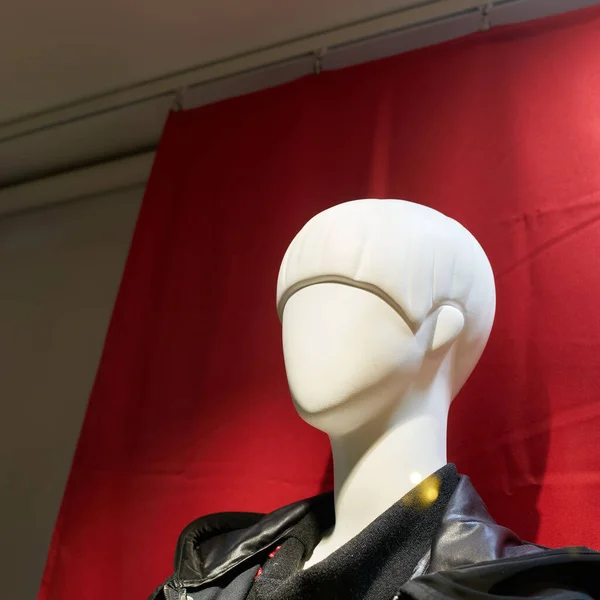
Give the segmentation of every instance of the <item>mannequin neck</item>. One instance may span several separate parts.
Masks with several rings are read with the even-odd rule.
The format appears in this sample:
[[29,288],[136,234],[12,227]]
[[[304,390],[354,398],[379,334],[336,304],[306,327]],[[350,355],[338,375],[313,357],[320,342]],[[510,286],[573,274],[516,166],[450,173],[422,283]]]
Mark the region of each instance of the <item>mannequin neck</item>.
[[410,387],[396,404],[397,409],[344,436],[330,438],[333,457],[335,510],[336,520],[334,528],[326,534],[307,562],[304,569],[321,561],[354,537],[425,478],[446,464],[446,434],[448,410],[451,398],[449,386],[432,383],[428,388]]

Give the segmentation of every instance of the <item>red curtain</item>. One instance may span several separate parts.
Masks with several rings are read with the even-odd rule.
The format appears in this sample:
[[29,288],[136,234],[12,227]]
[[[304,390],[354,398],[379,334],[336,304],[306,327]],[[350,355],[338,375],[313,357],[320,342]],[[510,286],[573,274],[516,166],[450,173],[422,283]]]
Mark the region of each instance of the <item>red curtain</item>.
[[430,205],[459,220],[475,234],[488,253],[497,277],[498,313],[492,337],[480,365],[451,408],[450,458],[471,477],[496,518],[527,538],[551,545],[584,544],[600,548],[600,522],[597,510],[600,489],[600,9],[594,8],[546,20],[502,29],[369,64],[311,77],[277,88],[170,116],[157,154],[55,532],[40,595],[43,600],[145,598],[169,573],[177,534],[191,519],[214,510],[268,511],[331,486],[327,440],[296,417],[286,384],[274,298],[277,270],[287,244],[308,218],[328,206],[361,197],[395,197]]

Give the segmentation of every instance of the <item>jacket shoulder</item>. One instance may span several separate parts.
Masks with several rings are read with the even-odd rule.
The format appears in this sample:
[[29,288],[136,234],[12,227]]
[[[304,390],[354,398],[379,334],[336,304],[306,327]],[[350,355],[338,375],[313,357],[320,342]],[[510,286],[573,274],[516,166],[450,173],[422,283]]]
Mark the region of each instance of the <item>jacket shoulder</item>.
[[433,597],[439,600],[449,600],[460,597],[464,600],[478,600],[498,598],[514,598],[531,597],[561,600],[590,600],[598,598],[597,572],[600,567],[600,553],[583,547],[575,547],[540,551],[540,552],[487,561],[454,569],[425,574],[409,581],[401,587],[402,597],[413,600],[429,600]]

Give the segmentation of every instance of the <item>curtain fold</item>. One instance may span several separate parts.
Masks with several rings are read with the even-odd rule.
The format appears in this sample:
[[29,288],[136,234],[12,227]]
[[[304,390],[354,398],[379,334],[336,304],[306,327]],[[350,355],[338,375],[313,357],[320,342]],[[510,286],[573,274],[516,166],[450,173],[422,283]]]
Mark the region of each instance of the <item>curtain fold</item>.
[[43,600],[144,598],[171,572],[174,544],[182,527],[206,512],[235,510],[266,511],[332,486],[328,441],[296,417],[285,380],[275,299],[276,272],[288,243],[310,217],[329,206],[355,198],[392,196],[429,205],[460,221],[479,239],[489,256],[497,278],[498,308],[494,330],[484,357],[451,409],[449,458],[470,476],[496,518],[525,537],[549,545],[579,544],[600,547],[596,499],[600,494],[600,311],[600,9],[593,9],[497,30],[372,63],[309,77],[280,87],[193,110],[171,114],[158,149],[57,524],[39,597]]

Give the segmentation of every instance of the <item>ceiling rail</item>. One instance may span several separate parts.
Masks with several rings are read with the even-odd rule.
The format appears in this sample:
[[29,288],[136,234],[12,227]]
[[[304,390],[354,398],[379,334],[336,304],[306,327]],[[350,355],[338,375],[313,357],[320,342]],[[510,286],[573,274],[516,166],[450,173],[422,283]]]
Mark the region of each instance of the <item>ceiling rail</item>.
[[[470,12],[476,12],[489,5],[489,0],[431,0],[416,5],[334,29],[205,64],[163,77],[139,83],[43,111],[0,123],[0,143],[37,132],[101,114],[138,103],[169,95],[176,96],[180,90],[189,88],[307,56],[314,55],[326,48],[331,49],[402,30],[458,16]],[[496,0],[496,5],[518,2],[523,0]]]

